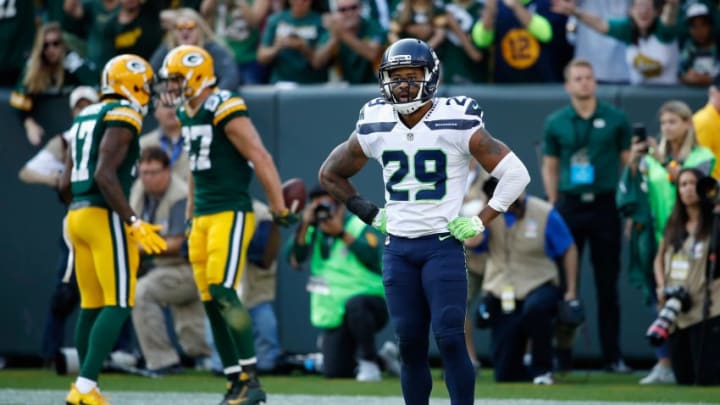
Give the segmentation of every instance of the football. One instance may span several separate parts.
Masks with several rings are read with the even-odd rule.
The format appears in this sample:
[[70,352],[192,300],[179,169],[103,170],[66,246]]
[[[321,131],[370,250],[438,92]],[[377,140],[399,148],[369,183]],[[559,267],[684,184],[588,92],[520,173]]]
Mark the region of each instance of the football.
[[292,214],[297,213],[303,209],[305,205],[307,196],[305,182],[299,178],[292,178],[282,183],[282,191],[285,204]]

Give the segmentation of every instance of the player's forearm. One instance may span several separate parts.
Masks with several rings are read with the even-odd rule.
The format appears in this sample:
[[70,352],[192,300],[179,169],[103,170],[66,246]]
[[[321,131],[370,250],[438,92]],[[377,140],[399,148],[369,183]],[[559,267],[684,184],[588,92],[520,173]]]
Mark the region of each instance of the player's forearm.
[[495,167],[490,174],[499,180],[492,197],[488,202],[488,207],[500,212],[505,212],[511,204],[515,202],[524,191],[530,181],[529,172],[525,166],[513,152],[509,152]]
[[126,199],[118,178],[114,170],[110,170],[99,168],[95,173],[94,178],[106,202],[112,210],[116,212],[123,221],[128,221],[134,214]]
[[65,159],[65,169],[62,174],[60,180],[58,187],[60,196],[62,201],[66,204],[70,203],[72,199],[71,186],[71,173],[73,165],[70,151],[68,149]]
[[323,164],[320,170],[319,179],[322,187],[334,198],[340,202],[344,203],[353,196],[357,195],[358,193],[356,189],[349,180],[349,179],[335,172],[330,165]]
[[259,153],[255,156],[251,160],[255,168],[255,172],[258,179],[265,191],[269,206],[272,212],[279,213],[285,209],[281,188],[281,184],[280,177],[270,154],[266,151]]

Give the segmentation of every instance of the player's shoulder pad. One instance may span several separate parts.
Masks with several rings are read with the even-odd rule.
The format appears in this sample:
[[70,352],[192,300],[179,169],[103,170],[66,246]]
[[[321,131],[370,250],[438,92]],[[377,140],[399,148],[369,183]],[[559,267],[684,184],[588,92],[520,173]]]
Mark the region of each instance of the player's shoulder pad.
[[206,100],[204,108],[212,112],[214,117],[213,121],[215,125],[231,114],[237,112],[247,112],[247,106],[243,98],[229,91],[221,90],[214,94]]
[[478,102],[474,99],[470,97],[464,96],[456,96],[452,97],[448,97],[444,99],[444,103],[447,108],[460,112],[464,115],[477,117],[482,120],[484,113]]
[[142,127],[143,117],[141,111],[136,106],[129,102],[123,100],[123,101],[110,107],[103,116],[103,121],[118,121],[126,123],[132,126],[139,133]]
[[366,120],[378,115],[383,111],[385,107],[389,105],[386,100],[382,97],[377,97],[366,102],[363,106],[360,111],[358,120],[361,121]]

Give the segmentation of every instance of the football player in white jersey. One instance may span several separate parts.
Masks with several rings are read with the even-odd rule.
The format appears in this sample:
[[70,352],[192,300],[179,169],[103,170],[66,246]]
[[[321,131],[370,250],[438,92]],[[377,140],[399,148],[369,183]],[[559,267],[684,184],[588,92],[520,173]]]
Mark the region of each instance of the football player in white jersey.
[[[467,97],[435,97],[441,66],[433,50],[424,41],[408,38],[394,43],[384,53],[378,73],[382,96],[363,105],[355,130],[348,139],[333,150],[321,167],[319,175],[322,186],[363,220],[387,234],[383,259],[383,275],[389,311],[398,339],[402,363],[401,384],[406,404],[419,405],[428,404],[432,384],[428,361],[429,329],[431,325],[445,368],[445,380],[453,405],[473,404],[475,374],[465,347],[464,326],[467,285],[463,241],[482,232],[484,225],[506,210],[525,188],[530,180],[526,167],[506,145],[492,137],[484,128],[482,111],[475,100]],[[470,218],[459,217],[471,159],[475,159],[499,182],[494,195],[478,215]],[[362,169],[370,158],[377,160],[383,168],[386,205],[382,209],[360,195],[348,179]]]

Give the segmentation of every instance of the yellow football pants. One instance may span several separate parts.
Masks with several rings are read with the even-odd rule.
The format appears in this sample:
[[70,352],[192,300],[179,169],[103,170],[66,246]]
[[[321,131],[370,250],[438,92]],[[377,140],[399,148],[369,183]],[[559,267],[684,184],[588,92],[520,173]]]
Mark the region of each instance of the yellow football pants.
[[221,285],[228,288],[237,289],[247,258],[247,249],[254,232],[255,224],[254,212],[228,211],[193,217],[192,227],[188,242],[189,254],[189,259],[192,265],[195,279],[202,301],[209,301],[211,297],[209,291],[209,285]]
[[69,211],[67,218],[67,229],[75,258],[75,271],[81,298],[81,308],[91,309],[106,306],[132,307],[134,303],[137,270],[139,262],[138,246],[134,243],[128,243],[128,237],[124,223],[116,213],[109,209],[90,206]]

